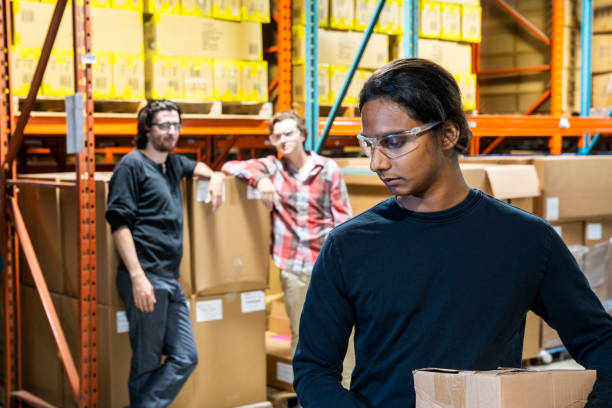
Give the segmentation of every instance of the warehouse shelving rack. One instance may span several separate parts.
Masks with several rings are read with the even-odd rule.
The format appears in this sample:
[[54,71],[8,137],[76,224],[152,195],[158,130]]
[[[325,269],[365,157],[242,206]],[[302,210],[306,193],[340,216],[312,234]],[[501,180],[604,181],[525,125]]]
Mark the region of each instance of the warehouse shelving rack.
[[[58,354],[78,407],[97,407],[97,309],[95,218],[95,173],[93,109],[91,66],[83,61],[91,52],[89,0],[73,1],[72,13],[74,53],[75,125],[74,132],[81,137],[82,149],[76,149],[75,171],[76,175],[75,182],[54,182],[39,180],[25,180],[17,177],[15,160],[24,140],[29,117],[35,101],[67,1],[58,0],[49,27],[32,81],[30,90],[19,116],[15,115],[10,83],[11,73],[11,21],[9,0],[0,2],[1,16],[0,42],[3,50],[0,54],[3,96],[0,100],[0,159],[1,165],[0,186],[2,190],[2,252],[4,259],[4,280],[5,397],[4,406],[9,407],[23,403],[36,407],[47,407],[52,406],[27,390],[22,389],[20,276],[19,251],[23,252],[58,350]],[[79,293],[78,297],[79,313],[79,362],[75,364],[28,233],[17,201],[18,189],[22,185],[34,185],[43,188],[71,188],[77,190],[77,259],[79,275]]]

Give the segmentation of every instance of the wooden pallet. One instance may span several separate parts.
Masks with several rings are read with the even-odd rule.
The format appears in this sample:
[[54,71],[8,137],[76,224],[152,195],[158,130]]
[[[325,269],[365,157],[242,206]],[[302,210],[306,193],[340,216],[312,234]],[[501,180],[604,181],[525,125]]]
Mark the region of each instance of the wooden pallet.
[[270,118],[273,113],[273,107],[271,102],[263,102],[259,103],[253,102],[231,102],[209,101],[188,101],[178,100],[177,103],[186,117],[222,118],[226,119],[237,118],[251,117],[264,118]]
[[[360,117],[359,109],[357,105],[341,105],[338,111],[336,116],[339,117],[357,118]],[[328,117],[333,105],[331,104],[319,104],[319,117]],[[297,112],[302,116],[305,116],[305,103],[293,103],[293,109]]]
[[267,398],[271,403],[273,408],[286,408],[299,407],[297,396],[295,392],[290,392],[272,387],[267,387]]
[[[99,113],[105,113],[136,114],[142,107],[146,105],[146,100],[142,99],[94,99],[94,112]],[[59,97],[37,96],[36,101],[34,105],[33,112],[65,112],[65,103],[63,97]],[[16,112],[21,112],[26,97],[13,97],[13,105]]]

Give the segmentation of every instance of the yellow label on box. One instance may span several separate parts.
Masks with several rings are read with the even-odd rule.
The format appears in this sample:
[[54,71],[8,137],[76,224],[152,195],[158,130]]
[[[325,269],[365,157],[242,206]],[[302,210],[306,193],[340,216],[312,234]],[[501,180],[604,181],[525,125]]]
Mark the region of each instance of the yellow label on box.
[[461,39],[461,6],[457,4],[443,4],[441,18],[441,38],[448,40],[457,41]]
[[264,102],[268,101],[268,67],[266,61],[259,61],[255,62],[241,62],[242,84],[240,90],[240,94],[241,100],[249,102]]
[[241,21],[241,7],[240,0],[213,0],[212,7],[212,17],[220,19],[234,21]]
[[442,4],[440,3],[428,1],[421,1],[420,6],[419,36],[427,38],[439,38],[441,33],[441,16]]
[[212,0],[181,0],[181,14],[199,17],[212,17]]
[[13,96],[27,96],[30,89],[31,83],[40,55],[41,50],[37,48],[30,48],[18,46],[13,46],[11,49],[12,67],[12,76],[10,77]]
[[219,100],[225,102],[231,102],[240,101],[241,75],[240,69],[242,61],[222,59],[216,59],[213,63],[214,76],[213,85],[213,96],[215,100]]
[[209,101],[213,100],[213,82],[213,60],[206,58],[183,58],[181,65],[183,68],[185,99],[188,100],[192,100]]
[[241,15],[243,21],[250,21],[264,23],[270,23],[270,5],[269,0],[242,0]]
[[113,57],[113,98],[124,99],[141,99],[145,97],[145,79],[144,54],[136,54],[116,53]]
[[463,41],[472,42],[481,42],[481,20],[482,10],[480,6],[463,5],[462,8],[462,30],[461,28],[462,33],[461,37]]

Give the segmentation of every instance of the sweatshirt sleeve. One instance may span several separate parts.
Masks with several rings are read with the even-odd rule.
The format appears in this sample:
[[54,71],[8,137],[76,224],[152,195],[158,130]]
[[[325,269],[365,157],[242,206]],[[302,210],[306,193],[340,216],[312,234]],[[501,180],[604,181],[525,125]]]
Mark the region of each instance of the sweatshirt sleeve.
[[231,161],[227,162],[223,165],[222,170],[226,174],[234,176],[246,181],[250,186],[255,187],[262,178],[272,176],[275,171],[274,159],[272,155],[268,157],[259,159],[251,159],[243,161]]
[[557,330],[565,346],[573,358],[587,369],[597,370],[597,380],[585,408],[597,408],[612,407],[612,318],[604,309],[601,303],[591,289],[587,280],[577,264],[574,258],[557,233],[549,227],[548,238],[550,243],[547,268],[533,309],[552,327]]
[[136,221],[138,197],[139,192],[138,185],[138,170],[133,164],[119,163],[116,167],[110,180],[107,207],[105,215],[113,232],[122,227],[126,227],[132,230]]
[[371,407],[367,400],[358,394],[347,390],[341,386],[343,363],[354,321],[354,312],[346,291],[340,265],[341,255],[336,247],[333,232],[325,242],[313,270],[300,322],[299,342],[293,362],[294,374],[294,386],[300,403],[304,408],[325,407],[344,408]]

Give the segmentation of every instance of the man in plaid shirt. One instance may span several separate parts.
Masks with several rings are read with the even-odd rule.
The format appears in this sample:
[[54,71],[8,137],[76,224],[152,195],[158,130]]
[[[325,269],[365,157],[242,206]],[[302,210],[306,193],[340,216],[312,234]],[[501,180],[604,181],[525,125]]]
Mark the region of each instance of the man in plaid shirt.
[[[221,169],[226,173],[245,180],[260,191],[263,203],[272,211],[273,235],[272,261],[279,267],[285,303],[290,322],[292,335],[292,353],[297,345],[300,317],[313,266],[324,242],[331,229],[350,218],[352,214],[346,187],[338,166],[333,160],[320,156],[312,151],[306,152],[303,144],[307,135],[304,121],[296,112],[289,110],[275,114],[270,123],[270,141],[283,158],[279,159],[274,156],[244,161],[229,161]],[[351,358],[347,353],[347,362]],[[352,347],[348,352],[353,353]]]

